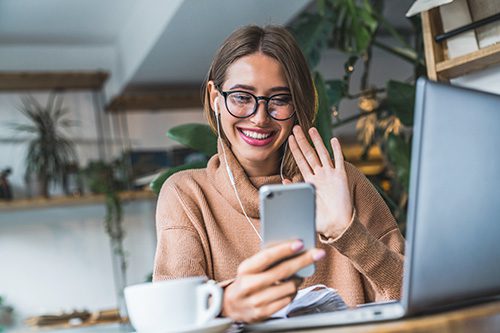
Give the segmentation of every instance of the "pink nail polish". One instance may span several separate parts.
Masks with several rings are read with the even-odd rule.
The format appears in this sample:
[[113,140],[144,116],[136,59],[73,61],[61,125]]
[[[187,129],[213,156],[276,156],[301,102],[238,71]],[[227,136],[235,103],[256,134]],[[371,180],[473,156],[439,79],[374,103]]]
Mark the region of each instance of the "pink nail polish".
[[325,256],[326,252],[324,250],[320,249],[321,250],[317,250],[313,255],[314,256],[312,256],[315,261],[317,261],[321,259]]
[[298,240],[292,243],[291,248],[294,251],[298,251],[302,249],[304,245],[302,241]]

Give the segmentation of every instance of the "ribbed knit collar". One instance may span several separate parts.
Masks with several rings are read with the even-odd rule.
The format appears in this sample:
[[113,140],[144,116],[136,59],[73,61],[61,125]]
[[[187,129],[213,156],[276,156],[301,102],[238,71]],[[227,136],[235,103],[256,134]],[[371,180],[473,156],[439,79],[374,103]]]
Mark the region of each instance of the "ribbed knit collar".
[[[224,141],[219,139],[218,146],[218,153],[209,160],[207,167],[207,173],[209,180],[217,191],[221,194],[234,209],[241,212],[241,208],[239,204],[227,173],[222,147],[224,144],[227,161],[233,175],[238,193],[247,214],[251,218],[259,219],[259,188],[264,185],[269,184],[278,184],[282,182],[279,174],[268,176],[248,177],[243,168],[234,155],[232,151]],[[293,182],[298,181],[301,179],[294,179]]]

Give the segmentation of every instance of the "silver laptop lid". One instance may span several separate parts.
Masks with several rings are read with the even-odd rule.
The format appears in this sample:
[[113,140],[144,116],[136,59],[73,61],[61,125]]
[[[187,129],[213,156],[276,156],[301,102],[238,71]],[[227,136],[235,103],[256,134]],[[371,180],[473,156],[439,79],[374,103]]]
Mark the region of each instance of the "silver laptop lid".
[[408,226],[403,295],[403,303],[408,313],[415,313],[500,294],[500,96],[434,83],[419,78],[417,85],[408,215]]

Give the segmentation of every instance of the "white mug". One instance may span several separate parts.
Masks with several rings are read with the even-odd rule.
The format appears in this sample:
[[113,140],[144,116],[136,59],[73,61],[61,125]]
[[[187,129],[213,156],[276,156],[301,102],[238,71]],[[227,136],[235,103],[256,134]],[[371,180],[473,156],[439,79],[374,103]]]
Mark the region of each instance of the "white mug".
[[138,333],[162,333],[172,331],[177,331],[203,325],[213,319],[220,313],[222,305],[222,289],[213,281],[207,281],[207,277],[190,277],[186,278],[127,286],[124,290],[125,297],[130,321]]

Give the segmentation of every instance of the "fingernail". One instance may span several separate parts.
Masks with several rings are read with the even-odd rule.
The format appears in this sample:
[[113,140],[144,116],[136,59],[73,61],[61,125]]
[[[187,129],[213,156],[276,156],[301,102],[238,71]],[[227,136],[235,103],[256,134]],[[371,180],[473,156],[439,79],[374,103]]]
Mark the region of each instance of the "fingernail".
[[302,241],[298,240],[297,240],[292,243],[291,248],[294,251],[298,251],[302,249],[304,245]]
[[314,252],[312,256],[315,261],[317,261],[321,259],[325,256],[326,252],[324,250],[320,249]]

